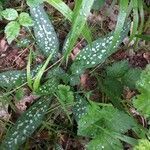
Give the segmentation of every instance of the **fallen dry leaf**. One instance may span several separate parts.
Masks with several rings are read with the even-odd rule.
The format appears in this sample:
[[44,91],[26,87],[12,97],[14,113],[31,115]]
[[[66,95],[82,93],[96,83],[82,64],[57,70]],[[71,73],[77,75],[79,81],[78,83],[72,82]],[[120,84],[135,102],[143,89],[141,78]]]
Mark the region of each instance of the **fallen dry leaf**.
[[27,108],[27,104],[32,104],[34,101],[35,100],[37,99],[37,96],[30,94],[32,95],[26,96],[21,100],[19,102],[15,103],[15,105],[18,109],[19,111],[24,112]]

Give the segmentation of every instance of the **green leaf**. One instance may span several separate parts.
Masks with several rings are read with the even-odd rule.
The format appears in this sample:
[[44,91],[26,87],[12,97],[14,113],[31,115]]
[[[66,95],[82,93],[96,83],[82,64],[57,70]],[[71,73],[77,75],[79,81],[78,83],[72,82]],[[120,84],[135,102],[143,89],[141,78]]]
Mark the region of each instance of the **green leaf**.
[[26,80],[26,75],[23,71],[15,70],[10,70],[12,71],[8,71],[0,73],[0,87],[5,87],[12,88],[16,87],[16,86],[21,84],[25,82]]
[[113,78],[118,78],[123,76],[129,69],[129,65],[128,61],[124,60],[123,61],[119,61],[114,63],[110,66],[109,65],[106,69],[106,73],[108,77]]
[[33,26],[35,38],[36,38],[37,44],[39,46],[41,53],[47,57],[51,54],[53,50],[55,51],[53,57],[52,56],[52,61],[55,61],[58,56],[59,45],[59,41],[58,40],[57,35],[51,22],[42,5],[38,5],[38,6],[30,8],[31,15],[34,21],[34,26]]
[[81,95],[76,95],[75,98],[75,104],[72,111],[75,119],[77,122],[86,114],[86,111],[88,104],[87,100],[83,97],[79,96]]
[[35,79],[33,85],[33,90],[36,91],[37,91],[40,85],[40,82],[46,68],[48,64],[51,59],[53,54],[54,54],[54,49],[53,51],[49,56],[44,64],[38,72],[36,76],[35,75]]
[[100,38],[96,40],[91,44],[93,45],[88,45],[83,49],[79,53],[71,66],[71,68],[72,74],[79,75],[81,75],[86,69],[94,67],[98,65],[98,64],[102,64],[109,56],[115,52],[116,52],[117,48],[119,45],[127,35],[129,30],[130,25],[129,21],[128,23],[126,23],[120,35],[121,36],[117,42],[116,43],[114,47],[110,49],[111,44],[114,37],[114,32],[109,33],[108,35],[102,38]]
[[33,22],[31,18],[28,13],[22,12],[19,16],[19,21],[20,25],[27,27],[32,26],[33,26]]
[[138,146],[137,144],[133,149],[134,150],[149,150],[150,148],[150,141],[146,139],[143,139],[139,140]]
[[97,11],[101,9],[100,8],[104,5],[105,1],[106,0],[94,0],[94,2],[92,8],[92,9]]
[[114,36],[112,40],[112,42],[109,47],[108,50],[109,51],[113,49],[119,41],[121,36],[122,36],[122,33],[121,33],[125,23],[127,15],[128,9],[128,4],[129,0],[120,0],[119,3],[119,13],[118,15],[116,27],[114,32]]
[[67,58],[70,54],[73,48],[73,47],[81,33],[86,23],[88,15],[89,15],[91,8],[93,4],[94,0],[91,0],[87,2],[86,0],[81,0],[83,1],[76,1],[75,7],[74,10],[73,19],[71,31],[66,42],[65,49],[64,47],[65,51],[64,57]]
[[143,34],[145,35],[141,34],[138,34],[140,35],[134,35],[137,37],[142,39],[143,40],[150,41],[150,36],[148,35]]
[[30,53],[28,58],[27,69],[27,79],[28,85],[32,90],[32,82],[33,84],[31,73],[31,68],[30,67],[32,63],[32,51],[30,49]]
[[122,78],[122,80],[123,84],[124,84],[130,88],[133,89],[135,89],[136,83],[139,79],[140,78],[141,70],[140,69],[132,68],[131,69],[130,68]]
[[136,33],[137,35],[137,31],[139,22],[138,7],[138,1],[136,0],[132,0],[133,12],[133,24],[132,31],[131,35],[130,40],[134,40],[133,39],[135,35]]
[[5,32],[7,40],[9,44],[18,36],[20,31],[20,27],[19,23],[15,21],[11,21],[10,24],[9,22],[5,28]]
[[74,100],[74,96],[72,91],[70,90],[70,86],[62,85],[58,85],[58,88],[57,95],[61,104],[64,106],[68,106],[73,104]]
[[4,141],[3,141],[1,146],[0,146],[2,149],[6,149],[13,150],[19,149],[19,145],[20,146],[24,143],[27,138],[31,136],[34,131],[39,127],[42,122],[43,118],[47,111],[50,103],[51,102],[51,98],[41,98],[34,104],[25,112],[22,115],[17,121],[13,127],[9,130],[5,137]]
[[[19,86],[27,81],[27,77],[26,79],[27,76],[25,71],[21,70],[9,70],[11,71],[7,71],[0,73],[0,87],[13,88],[17,86]],[[33,69],[31,72],[31,73],[32,79],[33,77],[38,71],[40,67],[41,69],[41,65],[39,65],[34,68]]]
[[[93,145],[94,146],[93,143],[97,144],[95,147],[99,146],[98,147],[104,146],[108,147],[110,150],[110,147],[115,147],[118,145],[120,148],[121,144],[118,139],[118,138],[124,141],[127,141],[125,137],[122,137],[122,134],[126,132],[134,127],[138,127],[137,126],[135,122],[132,118],[122,111],[120,111],[112,106],[104,106],[101,108],[97,105],[94,103],[90,103],[92,104],[88,106],[86,110],[87,110],[86,114],[79,120],[78,125],[78,135],[92,138],[91,142],[89,146],[90,148],[88,149],[92,148],[91,145]],[[107,138],[108,136],[112,138],[112,140],[107,140],[110,138]],[[132,142],[129,141],[131,145]]]
[[[119,139],[115,139],[115,138],[109,135],[105,134],[104,134],[100,136],[97,136],[97,138],[90,141],[87,146],[87,150],[122,150],[123,148],[123,147]],[[111,133],[110,133],[110,134],[114,135]]]
[[150,65],[148,65],[146,69],[141,73],[141,76],[138,82],[137,83],[137,87],[139,91],[141,94],[136,96],[133,101],[133,104],[136,109],[142,114],[146,117],[149,118],[150,116]]
[[45,78],[46,80],[39,88],[36,92],[38,95],[48,95],[52,93],[54,93],[58,90],[58,86],[60,83],[61,77],[63,77],[64,73],[64,71],[59,67],[55,67],[57,68],[51,68],[53,69],[49,70]]
[[[73,14],[74,14],[70,8],[61,0],[46,0],[47,2],[55,8],[61,13],[71,22],[73,22]],[[82,34],[84,37],[88,42],[89,43],[91,44],[92,39],[91,34],[91,32],[88,26],[87,25],[86,23],[83,29]]]
[[27,5],[31,7],[33,7],[38,6],[38,5],[43,3],[43,0],[27,0]]
[[15,20],[18,16],[18,12],[14,9],[10,8],[6,8],[8,9],[3,10],[1,14],[4,18],[10,21]]

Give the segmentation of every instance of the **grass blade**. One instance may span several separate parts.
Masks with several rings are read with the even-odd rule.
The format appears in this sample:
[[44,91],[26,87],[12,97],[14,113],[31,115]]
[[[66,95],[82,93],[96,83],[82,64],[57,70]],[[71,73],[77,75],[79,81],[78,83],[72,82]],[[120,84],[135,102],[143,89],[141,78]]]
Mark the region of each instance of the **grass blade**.
[[49,56],[44,64],[41,69],[40,69],[35,77],[35,79],[33,85],[33,90],[36,91],[37,91],[40,85],[40,81],[43,74],[48,64],[51,59],[53,54],[54,54],[54,49],[53,51]]
[[[61,0],[44,0],[51,5],[60,12],[71,22],[74,20],[72,19],[73,17],[73,13],[71,9]],[[84,37],[88,42],[89,43],[93,42],[92,41],[91,32],[88,26],[87,25],[86,23],[82,31],[82,34]]]
[[81,0],[83,1],[76,1],[76,3],[73,16],[73,25],[70,33],[66,43],[67,43],[66,47],[66,51],[64,57],[67,58],[70,54],[74,45],[82,31],[86,23],[88,15],[89,15],[91,8],[93,5],[94,0],[91,0],[87,2],[86,0]]
[[27,69],[27,81],[28,85],[32,90],[32,84],[33,80],[32,82],[31,70],[31,66],[30,68],[32,61],[32,51],[30,49],[30,53],[28,58]]
[[132,0],[133,10],[133,22],[132,33],[130,37],[130,41],[132,41],[135,36],[135,35],[137,32],[139,20],[138,9],[138,1],[136,0]]
[[114,35],[111,46],[110,45],[110,49],[112,49],[118,41],[120,37],[121,32],[125,22],[128,10],[128,2],[130,1],[126,0],[120,0],[119,15],[118,16],[117,23],[114,33]]

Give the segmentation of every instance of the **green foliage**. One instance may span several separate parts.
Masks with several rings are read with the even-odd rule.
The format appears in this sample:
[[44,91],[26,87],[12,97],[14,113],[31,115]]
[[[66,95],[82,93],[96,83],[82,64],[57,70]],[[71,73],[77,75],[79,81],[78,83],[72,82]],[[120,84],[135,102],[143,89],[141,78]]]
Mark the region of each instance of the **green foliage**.
[[121,33],[120,38],[112,49],[109,49],[113,39],[114,32],[113,32],[102,38],[97,39],[96,41],[92,42],[92,45],[88,45],[82,50],[80,52],[77,56],[73,63],[71,67],[72,74],[77,74],[81,75],[85,70],[85,69],[94,67],[99,64],[102,64],[109,56],[115,52],[116,52],[116,49],[122,41],[126,36],[129,30],[130,24],[131,23],[127,23],[124,27]]
[[121,103],[122,101],[122,95],[124,87],[125,86],[129,87],[131,89],[135,89],[136,82],[137,82],[140,76],[141,70],[130,67],[128,61],[124,61],[126,60],[122,61],[114,62],[110,67],[110,65],[106,67],[105,71],[102,74],[103,77],[99,77],[99,75],[97,78],[99,82],[99,85],[103,93],[104,92],[108,98],[113,104],[116,107],[120,109],[122,109]]
[[[28,13],[22,12],[19,16],[18,18],[18,13],[15,9],[9,8],[4,10],[1,13],[2,16],[6,19],[10,21],[12,22],[10,22],[8,23],[5,28],[5,32],[7,40],[9,44],[19,35],[20,29],[21,28],[20,25],[27,27],[32,26],[33,24],[33,22]],[[15,20],[15,21],[11,21],[13,20]]]
[[119,61],[115,63],[111,64],[113,65],[107,67],[106,69],[106,73],[108,77],[114,78],[118,78],[124,76],[124,75],[129,69],[129,65],[128,61],[124,60],[123,61]]
[[5,28],[5,32],[7,40],[9,44],[18,36],[20,31],[20,27],[19,23],[15,21],[11,21],[10,24],[9,22]]
[[57,94],[59,101],[63,106],[67,106],[72,105],[74,101],[74,97],[73,93],[70,89],[70,86],[62,85],[58,85],[58,89]]
[[1,12],[1,14],[5,19],[10,21],[14,20],[18,17],[18,13],[15,9],[9,8],[6,9]]
[[80,95],[76,95],[75,98],[75,104],[72,111],[75,119],[77,122],[86,114],[86,109],[88,105],[88,103],[85,98],[81,97]]
[[27,27],[32,26],[33,26],[33,22],[31,18],[28,13],[23,12],[19,15],[19,19],[18,17],[20,25]]
[[[53,6],[55,8],[59,11],[60,11],[60,13],[64,15],[70,22],[73,22],[73,14],[74,14],[70,8],[61,0],[46,0],[46,2]],[[91,43],[92,39],[90,30],[87,25],[86,23],[82,31],[82,34],[84,37],[88,42],[89,43]]]
[[65,48],[64,46],[65,52],[64,57],[67,58],[70,54],[73,48],[73,47],[82,31],[86,23],[88,15],[89,15],[91,8],[93,4],[94,0],[86,1],[87,0],[84,0],[80,1],[76,1],[74,10],[73,19],[73,25],[70,32],[66,42]]
[[53,77],[47,80],[47,81],[42,84],[36,92],[36,94],[43,95],[48,95],[52,93],[56,92],[57,88],[58,90],[59,80],[55,77]]
[[[87,113],[83,116],[81,118],[78,122],[78,135],[80,135],[92,138],[92,139],[88,145],[87,144],[88,149],[93,150],[97,149],[98,147],[101,149],[105,148],[106,149],[111,149],[112,147],[116,149],[122,149],[122,145],[119,139],[126,141],[126,138],[120,138],[124,136],[122,134],[126,132],[130,129],[137,126],[133,119],[125,113],[122,111],[120,111],[112,106],[104,106],[101,108],[97,105],[93,103],[92,103],[87,107],[86,112]],[[131,144],[129,140],[128,142]]]
[[106,0],[100,0],[102,1],[96,0],[94,0],[94,2],[92,8],[92,9],[97,11],[101,9],[100,8],[104,5],[105,1]]
[[[0,73],[0,87],[13,88],[27,81],[29,86],[40,99],[23,114],[7,134],[2,144],[2,149],[17,149],[40,125],[48,108],[53,96],[56,96],[68,118],[72,122],[71,114],[73,113],[73,116],[78,126],[77,132],[79,136],[89,137],[90,141],[87,145],[87,149],[92,150],[103,149],[110,150],[114,149],[118,150],[123,149],[122,141],[134,146],[137,142],[136,140],[124,134],[129,130],[133,130],[135,134],[140,135],[135,131],[137,130],[141,131],[134,120],[129,114],[125,112],[121,104],[124,85],[135,89],[135,83],[138,79],[140,73],[140,69],[134,69],[130,67],[127,61],[123,61],[115,63],[108,67],[102,72],[100,77],[98,76],[100,87],[102,94],[105,93],[112,103],[113,104],[96,103],[89,100],[89,101],[77,94],[75,95],[73,91],[80,93],[78,87],[73,86],[78,84],[80,80],[80,75],[87,69],[95,67],[102,64],[112,54],[117,51],[117,47],[121,44],[123,40],[128,34],[130,27],[130,22],[126,18],[128,9],[128,0],[124,1],[120,0],[120,7],[118,19],[115,31],[110,33],[104,37],[98,39],[92,43],[89,42],[91,39],[89,30],[86,21],[92,7],[94,0],[86,2],[86,0],[76,1],[74,10],[73,11],[61,0],[45,0],[58,10],[68,19],[73,23],[71,31],[68,35],[64,48],[65,52],[64,56],[68,57],[72,49],[81,33],[89,43],[86,47],[82,49],[75,59],[71,67],[67,66],[64,71],[59,65],[49,70],[47,67],[51,60],[54,61],[58,58],[59,43],[57,35],[51,22],[42,5],[43,0],[27,0],[33,20],[30,18],[29,14],[23,12],[15,18],[17,20],[9,23],[6,27],[6,33],[9,44],[18,36],[21,25],[27,27],[32,26],[34,20],[34,34],[41,52],[47,59],[44,65],[40,65],[31,71],[32,57],[30,52],[27,68],[27,72],[23,71],[9,71]],[[143,78],[138,83],[138,87],[140,94],[133,102],[134,107],[148,118],[150,114],[149,103],[149,76],[149,71],[140,77]],[[19,89],[16,93],[17,100],[22,97],[23,93]],[[15,25],[12,27],[8,28],[11,23]],[[70,113],[70,106],[72,106],[72,113]],[[70,82],[70,86],[66,85]],[[17,31],[14,29],[17,27]]]
[[47,57],[53,52],[51,51],[55,51],[53,56],[53,60],[57,58],[59,47],[59,42],[56,33],[52,24],[42,5],[39,5],[35,7],[30,7],[30,9],[31,15],[34,21],[34,32],[37,42],[38,45],[42,54],[46,56]]
[[5,87],[12,88],[16,86],[20,83],[20,84],[24,82],[26,80],[26,76],[24,72],[22,71],[10,70],[12,71],[8,71],[0,73],[0,87]]
[[141,71],[140,69],[132,68],[127,71],[129,72],[125,72],[127,73],[123,76],[122,81],[125,85],[132,89],[135,89],[136,85],[135,87],[137,81],[138,81],[140,77]]
[[[26,76],[27,76],[25,71],[15,70],[11,70],[9,71],[8,71],[0,73],[0,87],[13,88],[22,84],[27,81]],[[38,71],[41,66],[42,65],[37,65],[39,66],[34,67],[32,71],[31,72],[31,76],[33,77]]]
[[40,85],[40,82],[43,75],[48,64],[52,57],[54,53],[54,49],[47,59],[44,64],[39,70],[36,76],[35,75],[35,79],[33,85],[33,90],[36,91],[37,91]]
[[51,102],[51,98],[41,98],[34,104],[24,113],[22,115],[17,121],[14,126],[10,129],[6,135],[6,136],[1,146],[1,149],[3,150],[7,150],[7,149],[11,150],[15,150],[19,148],[19,146],[23,144],[27,138],[31,136],[33,132],[37,129],[42,122],[43,118],[47,111],[50,103]]
[[140,94],[136,96],[136,97],[133,101],[133,103],[134,107],[146,117],[149,118],[150,116],[150,87],[149,89],[150,85],[150,65],[148,65],[146,69],[141,73],[141,76],[138,82],[137,83],[137,89],[139,90]]
[[138,145],[134,147],[134,150],[149,150],[150,148],[150,141],[149,141],[146,139],[143,139],[139,140],[139,141]]
[[38,6],[38,5],[43,3],[43,0],[27,0],[27,5],[31,7],[33,7]]

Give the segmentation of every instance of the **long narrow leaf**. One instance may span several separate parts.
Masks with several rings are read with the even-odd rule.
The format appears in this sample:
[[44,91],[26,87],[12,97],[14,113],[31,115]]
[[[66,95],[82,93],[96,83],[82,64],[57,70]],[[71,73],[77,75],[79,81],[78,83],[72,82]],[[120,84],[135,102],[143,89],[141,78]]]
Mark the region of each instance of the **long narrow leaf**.
[[67,58],[70,54],[74,45],[76,42],[84,27],[86,23],[88,15],[89,15],[91,8],[93,4],[94,0],[86,1],[87,0],[84,0],[80,1],[76,1],[75,9],[74,10],[73,21],[73,25],[65,46],[66,51],[64,57]]
[[138,1],[136,0],[132,0],[133,10],[133,22],[132,33],[130,39],[130,41],[133,40],[134,37],[137,32],[139,20],[138,9]]
[[54,54],[54,49],[53,51],[49,56],[44,64],[37,74],[34,81],[33,86],[33,90],[36,91],[38,90],[40,83],[41,78],[48,64],[51,59],[53,54]]
[[30,68],[32,61],[32,51],[30,49],[30,53],[28,58],[27,69],[27,81],[28,85],[32,90],[32,81],[31,70],[31,66]]
[[116,44],[119,40],[119,38],[122,36],[120,35],[124,25],[126,18],[128,10],[128,2],[130,1],[126,0],[120,0],[119,15],[118,14],[117,24],[115,30],[114,35],[111,46],[110,47],[111,50]]
[[[74,20],[72,20],[73,16],[73,13],[71,9],[61,0],[44,0],[51,5],[60,12],[71,22]],[[84,37],[88,42],[89,43],[91,43],[92,39],[91,34],[91,32],[88,26],[87,25],[86,23],[82,32],[82,34]]]

